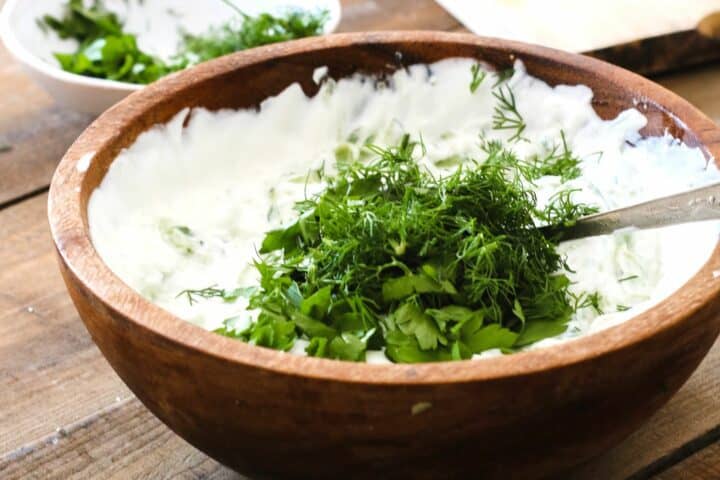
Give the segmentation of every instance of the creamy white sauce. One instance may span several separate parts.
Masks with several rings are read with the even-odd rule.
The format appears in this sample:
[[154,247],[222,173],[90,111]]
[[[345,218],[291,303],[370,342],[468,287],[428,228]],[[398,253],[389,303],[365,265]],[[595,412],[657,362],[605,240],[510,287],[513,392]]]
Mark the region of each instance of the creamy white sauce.
[[[507,140],[511,133],[492,129],[492,115],[496,102],[490,90],[495,78],[488,77],[473,95],[469,90],[471,60],[451,59],[428,66],[417,65],[396,73],[379,89],[372,80],[361,77],[325,82],[314,99],[307,98],[297,84],[262,103],[260,110],[210,112],[202,109],[181,112],[170,123],[152,128],[116,157],[103,181],[90,198],[88,214],[92,240],[101,257],[120,278],[150,300],[182,318],[210,330],[220,327],[224,319],[239,315],[239,328],[253,320],[242,298],[233,304],[210,298],[190,304],[180,291],[214,286],[227,289],[255,285],[258,277],[252,263],[265,232],[294,221],[293,203],[323,189],[307,172],[320,168],[333,173],[336,147],[356,149],[367,139],[382,146],[395,144],[404,132],[423,139],[427,151],[418,161],[436,173],[448,172],[435,163],[456,154],[484,160],[477,135]],[[556,192],[570,187],[579,189],[573,199],[607,210],[719,181],[720,173],[700,152],[668,136],[642,139],[639,132],[647,120],[637,109],[628,109],[612,120],[602,121],[591,107],[592,91],[584,86],[551,86],[526,74],[520,62],[509,84],[527,126],[523,135],[530,141],[511,144],[519,156],[531,155],[558,143],[561,129],[574,153],[582,159],[582,176],[563,185],[556,176],[538,180],[536,191],[541,204]],[[685,282],[706,261],[717,241],[718,222],[706,222],[653,230],[627,232],[564,243],[559,247],[576,273],[570,273],[574,292],[599,291],[604,315],[585,308],[574,316],[565,335],[535,343],[536,348],[589,334],[624,321],[661,300]],[[188,226],[193,236],[173,236],[172,226]],[[368,362],[387,361],[382,352],[368,352]],[[291,352],[303,355],[306,342],[299,339]],[[488,351],[477,357],[499,355],[498,351]],[[346,144],[349,137],[357,138],[357,144]],[[633,307],[618,313],[618,306]],[[637,274],[634,280],[618,281]]]

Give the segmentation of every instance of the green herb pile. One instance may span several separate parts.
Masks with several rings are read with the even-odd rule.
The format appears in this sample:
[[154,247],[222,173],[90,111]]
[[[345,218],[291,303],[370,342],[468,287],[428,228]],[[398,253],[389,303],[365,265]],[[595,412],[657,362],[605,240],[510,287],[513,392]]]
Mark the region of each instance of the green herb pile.
[[259,46],[302,38],[320,35],[327,21],[328,13],[324,11],[317,13],[301,10],[292,10],[282,17],[264,13],[254,17],[237,10],[241,18],[239,25],[228,23],[220,27],[213,29],[201,36],[185,35],[183,45],[179,57],[194,63],[198,63],[231,53]]
[[[563,333],[573,313],[585,307],[600,311],[600,297],[595,291],[577,295],[570,292],[569,268],[557,251],[559,238],[537,228],[537,224],[568,225],[598,209],[572,201],[572,189],[561,190],[541,209],[531,188],[540,177],[557,176],[563,183],[581,176],[580,159],[572,154],[561,130],[559,145],[521,160],[506,143],[481,137],[482,160],[452,158],[436,163],[458,168],[445,176],[433,175],[416,160],[426,153],[422,141],[415,142],[406,134],[395,147],[383,148],[366,143],[359,151],[342,144],[336,151],[337,174],[321,178],[327,187],[319,194],[296,203],[297,220],[287,228],[266,233],[255,265],[261,277],[260,286],[227,290],[214,287],[180,292],[191,304],[207,297],[233,302],[242,297],[249,299],[249,308],[258,312],[257,320],[242,330],[235,329],[240,317],[227,318],[217,333],[274,349],[290,350],[299,338],[308,342],[306,352],[312,356],[363,362],[367,350],[383,350],[388,358],[399,363],[462,360],[492,348],[511,353],[539,340]],[[498,72],[491,92],[497,103],[491,122],[494,130],[508,131],[508,144],[527,141],[522,135],[526,126],[507,81],[513,71]],[[193,239],[190,230],[172,230],[172,243],[185,252]],[[488,74],[475,65],[471,70],[470,93],[474,94]]]
[[82,0],[69,0],[61,19],[46,14],[38,23],[41,28],[54,30],[61,39],[75,39],[80,44],[74,53],[54,53],[63,70],[86,76],[140,84],[150,83],[165,75],[185,68],[191,65],[233,52],[273,43],[321,34],[327,19],[327,11],[315,13],[294,9],[281,17],[265,13],[253,17],[245,14],[228,2],[242,17],[240,21],[229,22],[201,36],[185,34],[177,55],[167,62],[141,50],[138,46],[136,36],[125,31],[121,22],[116,14],[107,10],[100,0],[95,0],[91,6],[85,7]]
[[[566,225],[596,209],[570,202],[570,190],[557,194],[546,208],[538,210],[534,194],[523,185],[548,173],[578,176],[577,161],[564,143],[544,157],[522,162],[498,141],[482,143],[488,159],[481,163],[470,162],[449,176],[437,178],[422,169],[413,157],[421,145],[404,136],[398,146],[386,149],[367,147],[378,158],[369,162],[339,162],[340,174],[326,180],[328,188],[319,196],[296,203],[299,219],[288,228],[267,233],[256,266],[261,275],[261,287],[250,294],[250,307],[260,311],[257,321],[241,332],[233,330],[233,319],[228,319],[218,333],[276,349],[289,350],[298,337],[310,340],[306,351],[310,356],[363,361],[367,349],[384,349],[390,360],[403,363],[466,359],[485,350],[497,348],[510,351],[563,332],[575,309],[597,306],[597,295],[572,296],[568,290],[569,278],[561,272],[567,268],[557,251],[555,239],[545,237],[535,226],[537,221]],[[237,298],[238,292],[209,289],[184,292],[192,300],[192,295]]]

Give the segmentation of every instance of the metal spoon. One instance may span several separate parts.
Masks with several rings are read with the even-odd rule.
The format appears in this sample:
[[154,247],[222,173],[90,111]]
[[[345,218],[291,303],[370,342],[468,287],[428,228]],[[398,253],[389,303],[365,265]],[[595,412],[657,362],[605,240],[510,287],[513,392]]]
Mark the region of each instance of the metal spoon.
[[646,229],[705,220],[720,220],[720,182],[712,185],[626,207],[592,215],[580,218],[574,225],[566,227],[553,225],[539,228],[545,233],[551,235],[559,234],[561,241],[613,233],[614,231],[626,228]]
[[[657,199],[631,206],[583,217],[570,227],[552,226],[543,226],[540,230],[549,234],[559,234],[562,241],[613,233],[617,230],[625,228],[645,229],[699,221],[720,219],[720,183]],[[707,15],[701,19],[695,30],[702,36],[720,40],[720,10]]]

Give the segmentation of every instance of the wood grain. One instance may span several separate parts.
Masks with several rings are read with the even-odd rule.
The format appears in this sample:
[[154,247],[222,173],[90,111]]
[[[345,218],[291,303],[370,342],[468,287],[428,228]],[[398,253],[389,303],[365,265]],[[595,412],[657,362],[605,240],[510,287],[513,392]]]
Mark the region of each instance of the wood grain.
[[[637,479],[648,478],[670,466],[720,437],[720,392],[720,340],[714,347],[690,380],[680,392],[642,428],[633,434],[621,444],[600,457],[576,469],[567,479],[572,480],[618,479],[631,478]],[[695,443],[699,439],[703,440],[699,443]]]
[[720,442],[716,442],[678,464],[656,476],[654,480],[701,480],[720,479]]
[[48,228],[44,219],[47,196],[42,195],[0,212],[0,328],[0,435],[0,455],[5,455],[52,433],[58,428],[86,417],[120,399],[127,399],[131,395],[102,358],[83,327],[63,290],[62,282],[54,261]]
[[91,418],[68,426],[40,442],[30,451],[13,459],[0,459],[0,477],[7,479],[63,480],[77,478],[97,479],[165,479],[170,478],[239,480],[243,477],[222,466],[190,446],[169,430],[135,399],[123,401],[100,412]]
[[91,121],[89,116],[73,112],[56,106],[51,98],[22,73],[19,66],[11,60],[5,48],[0,44],[0,84],[4,93],[0,96],[0,143],[10,145],[12,149],[8,152],[0,153],[0,206],[46,188],[59,160],[72,142]]

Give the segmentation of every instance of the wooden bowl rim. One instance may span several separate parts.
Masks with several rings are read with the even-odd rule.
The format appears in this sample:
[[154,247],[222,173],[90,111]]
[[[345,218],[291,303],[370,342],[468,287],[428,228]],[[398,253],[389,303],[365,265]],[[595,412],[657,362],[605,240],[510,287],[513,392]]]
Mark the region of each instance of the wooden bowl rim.
[[705,153],[715,158],[720,157],[720,130],[711,120],[682,98],[660,86],[631,72],[595,59],[533,45],[460,33],[417,31],[387,31],[338,34],[267,46],[217,59],[168,77],[131,95],[107,111],[88,127],[63,157],[52,179],[48,202],[49,218],[53,240],[61,260],[84,287],[99,299],[103,306],[128,319],[141,333],[161,337],[166,348],[179,346],[222,361],[266,370],[279,374],[330,381],[384,385],[420,385],[462,383],[524,375],[564,368],[630,348],[682,323],[699,311],[720,293],[720,282],[714,272],[720,271],[720,249],[717,245],[710,258],[692,278],[677,291],[648,310],[618,325],[563,344],[489,359],[419,364],[379,364],[355,363],[301,356],[252,345],[209,332],[178,317],[146,300],[128,286],[105,265],[92,245],[86,223],[80,192],[87,172],[77,166],[83,157],[107,147],[133,119],[187,87],[250,65],[292,56],[303,52],[365,44],[426,43],[469,44],[481,51],[488,48],[501,49],[518,58],[531,57],[544,61],[569,65],[607,81],[611,88],[629,90],[638,100],[657,104],[681,125],[696,135]]

